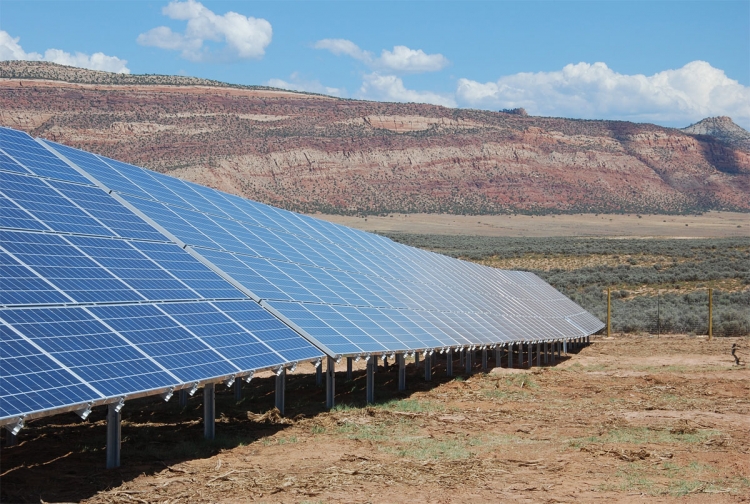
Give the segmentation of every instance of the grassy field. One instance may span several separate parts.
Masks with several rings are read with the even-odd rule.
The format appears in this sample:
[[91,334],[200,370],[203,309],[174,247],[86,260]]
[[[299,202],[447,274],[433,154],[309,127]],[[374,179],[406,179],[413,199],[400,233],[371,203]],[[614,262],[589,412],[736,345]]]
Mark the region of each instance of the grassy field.
[[602,320],[606,320],[606,288],[612,289],[612,326],[615,331],[707,334],[708,325],[708,287],[714,288],[713,332],[717,335],[744,335],[750,333],[750,237],[706,239],[613,239],[574,237],[532,238],[384,233],[393,240],[410,245],[504,269],[518,269],[534,272]]

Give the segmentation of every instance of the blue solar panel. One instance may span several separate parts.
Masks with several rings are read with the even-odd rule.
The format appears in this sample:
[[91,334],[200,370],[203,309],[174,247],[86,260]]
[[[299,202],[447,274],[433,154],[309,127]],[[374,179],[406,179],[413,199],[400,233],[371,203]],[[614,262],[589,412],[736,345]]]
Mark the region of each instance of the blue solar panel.
[[21,335],[2,322],[5,312],[0,310],[0,341],[2,350],[0,354],[0,419],[44,411],[67,405],[82,403],[95,399],[100,399],[101,395],[78,379]]
[[38,143],[33,139],[24,133],[6,128],[0,126],[0,147],[4,152],[33,173],[39,176],[70,181],[85,184],[91,184],[88,180]]
[[159,305],[140,305],[98,306],[90,308],[91,312],[126,338],[163,367],[171,372],[184,382],[196,381],[230,375],[242,370],[234,365],[161,309]]
[[137,391],[145,391],[167,387],[179,382],[127,341],[106,327],[83,308],[8,309],[0,313],[1,317],[40,348],[97,390],[107,397],[123,395]]

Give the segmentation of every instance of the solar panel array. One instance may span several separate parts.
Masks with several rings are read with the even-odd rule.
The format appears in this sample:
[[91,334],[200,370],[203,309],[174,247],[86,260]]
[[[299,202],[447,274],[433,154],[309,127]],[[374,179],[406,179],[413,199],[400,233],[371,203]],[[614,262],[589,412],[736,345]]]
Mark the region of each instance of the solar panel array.
[[2,269],[0,292],[1,367],[0,419],[25,412],[149,391],[321,357],[321,351],[332,357],[576,338],[597,332],[604,324],[533,274],[489,268],[395,243],[387,238],[289,212],[107,158],[0,127],[0,258]]
[[26,134],[0,127],[0,393],[0,420],[85,404],[185,387],[201,382],[321,357],[320,351],[248,297]]

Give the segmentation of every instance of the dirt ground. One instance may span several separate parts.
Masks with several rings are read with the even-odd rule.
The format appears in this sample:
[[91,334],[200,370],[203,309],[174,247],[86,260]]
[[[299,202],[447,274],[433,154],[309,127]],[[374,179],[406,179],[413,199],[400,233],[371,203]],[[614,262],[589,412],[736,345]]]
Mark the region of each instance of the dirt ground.
[[375,216],[362,217],[318,214],[314,216],[322,219],[367,231],[400,232],[410,233],[515,237],[579,236],[622,237],[707,238],[750,236],[750,213],[708,212],[700,216],[690,215],[586,214],[534,216],[520,215],[492,215],[472,216],[441,214],[396,214],[381,217]]
[[570,502],[628,501],[750,502],[750,371],[746,365],[735,366],[729,353],[732,343],[739,343],[744,358],[750,357],[750,338],[656,337],[628,335],[593,339],[591,344],[545,366],[528,369],[495,368],[484,374],[477,358],[474,375],[465,375],[455,359],[453,380],[445,375],[445,356],[438,356],[431,382],[424,382],[423,370],[408,364],[407,393],[396,391],[397,372],[378,369],[375,406],[364,406],[364,374],[361,361],[348,382],[343,364],[338,367],[335,411],[324,411],[324,390],[316,385],[313,369],[308,363],[287,378],[287,418],[280,418],[273,409],[273,377],[258,378],[243,387],[243,400],[236,402],[231,390],[217,387],[217,437],[212,443],[202,439],[202,405],[199,391],[182,410],[174,398],[167,404],[155,398],[127,402],[123,414],[122,468],[104,470],[105,412],[95,410],[85,423],[72,413],[33,422],[19,435],[19,445],[2,449],[0,487],[3,502],[280,502]]

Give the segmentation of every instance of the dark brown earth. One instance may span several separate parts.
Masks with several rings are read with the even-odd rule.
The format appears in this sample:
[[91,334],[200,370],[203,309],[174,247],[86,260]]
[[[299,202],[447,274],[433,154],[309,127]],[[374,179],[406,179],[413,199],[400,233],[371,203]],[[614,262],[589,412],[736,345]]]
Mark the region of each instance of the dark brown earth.
[[750,357],[750,338],[656,337],[621,335],[611,338],[595,338],[590,345],[552,365],[528,370],[505,368],[447,379],[442,357],[429,384],[410,363],[407,394],[395,391],[396,373],[380,369],[376,375],[378,404],[365,408],[361,365],[350,382],[342,372],[337,377],[337,410],[323,411],[324,392],[316,386],[310,365],[289,376],[286,419],[273,413],[272,377],[259,378],[245,386],[243,400],[236,404],[230,391],[222,388],[217,398],[217,438],[213,443],[202,440],[200,392],[182,412],[174,399],[168,404],[155,399],[128,402],[123,412],[122,468],[108,471],[103,468],[105,429],[103,412],[95,411],[87,423],[70,414],[33,422],[20,435],[20,445],[2,449],[0,484],[3,502],[85,501],[90,503],[175,502],[507,502],[686,502],[729,503],[750,501],[750,372],[747,365],[735,366],[729,352],[733,343],[739,343],[744,360]]
[[233,86],[205,80],[171,76],[117,75],[37,62],[0,62],[0,124],[258,200],[298,211],[349,214],[420,213],[485,214],[512,213],[692,213],[710,210],[750,212],[750,134],[726,118],[711,118],[683,130],[619,121],[574,120],[414,104],[357,101],[258,87]]

